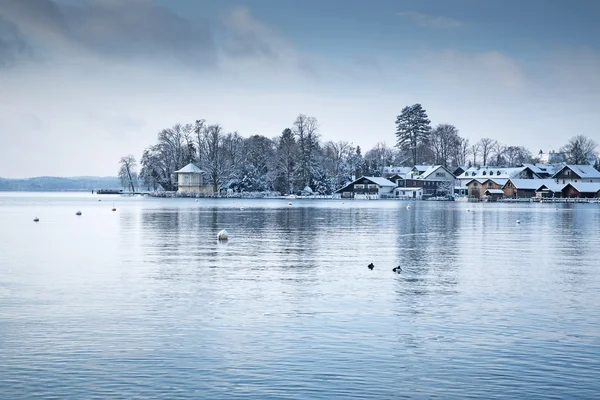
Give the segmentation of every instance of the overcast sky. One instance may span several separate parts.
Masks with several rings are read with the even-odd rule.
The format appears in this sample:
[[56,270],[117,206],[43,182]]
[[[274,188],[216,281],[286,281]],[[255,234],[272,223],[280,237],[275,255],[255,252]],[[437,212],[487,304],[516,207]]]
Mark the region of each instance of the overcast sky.
[[144,148],[155,143],[157,131],[178,123],[189,123],[202,118],[245,136],[260,134],[274,138],[302,112],[318,119],[323,140],[348,140],[367,150],[381,141],[394,145],[395,117],[406,104],[422,103],[434,124],[452,123],[472,142],[488,136],[508,145],[524,145],[534,152],[559,148],[574,134],[584,134],[600,142],[599,117],[600,95],[600,0],[441,0],[437,1],[359,0],[0,0],[0,173],[1,177],[116,175],[119,157],[131,153],[139,159]]

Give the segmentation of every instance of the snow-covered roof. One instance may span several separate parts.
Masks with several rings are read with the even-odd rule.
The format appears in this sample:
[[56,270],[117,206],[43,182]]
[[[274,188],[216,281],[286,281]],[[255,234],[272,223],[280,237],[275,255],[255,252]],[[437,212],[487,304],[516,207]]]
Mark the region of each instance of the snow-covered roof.
[[499,189],[489,189],[484,193],[494,194],[498,194],[502,195],[504,194],[503,190]]
[[421,191],[424,189],[420,187],[399,187],[395,189],[401,191],[413,191],[418,192],[416,191]]
[[445,167],[441,165],[434,165],[432,166],[431,166],[424,172],[419,176],[422,178],[426,178],[433,174],[436,171],[441,168],[442,169],[446,172],[452,176],[453,176],[453,174],[450,170]]
[[415,170],[419,172],[420,173],[422,173],[426,171],[433,166],[429,165],[416,165],[412,168]]
[[396,187],[397,185],[396,183],[389,181],[389,180],[382,177],[371,177],[365,176],[361,178],[364,178],[370,180],[374,183],[380,186],[391,186]]
[[530,169],[537,174],[541,174],[542,175],[546,174],[553,175],[561,166],[554,164],[522,164],[523,167],[526,167]]
[[505,185],[510,181],[516,189],[529,190],[536,190],[545,183],[555,183],[554,179],[509,179]]
[[459,179],[464,179],[473,178],[477,179],[486,178],[497,178],[508,179],[517,176],[529,167],[524,166],[520,167],[485,167],[472,167],[466,170],[464,173],[457,177]]
[[[535,180],[536,182],[540,182],[540,187],[536,188],[536,192],[540,191],[544,188],[545,188],[554,193],[561,192],[562,190],[566,185],[567,184],[563,184],[557,183],[551,179],[547,180]],[[544,181],[544,183],[541,182]]]
[[579,192],[582,193],[596,193],[600,191],[600,182],[573,182],[566,185],[565,186],[571,185],[573,187]]
[[564,168],[568,168],[575,172],[575,173],[581,177],[581,179],[585,179],[600,178],[600,171],[596,170],[592,165],[566,165],[556,171],[555,175],[561,172]]
[[479,184],[483,184],[489,180],[490,180],[500,186],[504,186],[508,180],[509,179],[497,178],[475,178],[470,180],[465,184],[467,185],[473,181],[477,181]]
[[383,173],[386,174],[394,174],[405,175],[411,171],[413,169],[410,167],[398,167],[390,166],[388,167],[384,167],[383,169]]
[[200,174],[205,172],[192,163],[189,163],[189,164],[177,171],[174,172],[177,173],[196,173]]

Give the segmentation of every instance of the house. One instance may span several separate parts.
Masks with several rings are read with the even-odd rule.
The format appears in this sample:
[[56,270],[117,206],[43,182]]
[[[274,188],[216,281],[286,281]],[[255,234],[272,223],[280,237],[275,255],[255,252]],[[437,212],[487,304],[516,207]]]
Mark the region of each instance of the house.
[[551,178],[562,166],[558,164],[522,164],[522,167],[527,167],[533,171],[541,179]]
[[484,193],[484,197],[483,199],[487,201],[497,201],[497,200],[502,198],[505,192],[501,189],[486,189]]
[[446,182],[444,181],[432,179],[423,179],[419,178],[409,178],[402,180],[397,180],[398,187],[413,188],[422,188],[424,198],[431,197],[444,196],[448,194],[448,189],[446,186]]
[[486,195],[486,190],[493,190],[491,189],[500,190],[506,183],[508,179],[497,178],[499,179],[494,178],[492,179],[473,179],[466,184],[468,196],[475,199],[483,199]]
[[374,199],[385,197],[390,197],[394,196],[393,191],[397,184],[381,177],[370,177],[364,176],[357,179],[343,187],[335,191],[334,194],[343,197],[341,198]]
[[420,176],[424,173],[430,168],[433,166],[429,165],[415,165],[411,170],[412,173],[414,177],[419,176]]
[[399,187],[394,190],[394,194],[396,198],[405,199],[412,199],[421,200],[423,197],[423,188],[419,187]]
[[555,183],[555,181],[551,179],[509,179],[502,188],[504,193],[504,197],[511,198],[531,198],[536,197],[536,192],[544,183],[551,184]]
[[582,182],[600,182],[600,171],[596,170],[592,165],[565,165],[557,171],[552,177],[556,182],[564,184]]
[[450,195],[453,193],[453,189],[456,185],[456,178],[452,172],[447,168],[441,165],[431,166],[417,178],[419,179],[430,180],[434,180],[438,182],[436,189],[436,195]]
[[565,186],[562,190],[563,197],[570,198],[595,198],[600,197],[600,182],[573,182],[565,185]]
[[547,179],[549,180],[544,180],[544,182],[536,191],[536,198],[540,199],[543,198],[562,198],[562,189],[567,185],[558,183],[551,179]]
[[208,185],[205,180],[205,172],[192,163],[190,163],[179,170],[174,172],[177,176],[178,188],[178,192],[201,192],[212,193],[213,189],[212,185]]
[[473,179],[508,179],[512,178],[519,179],[540,179],[540,176],[528,166],[523,166],[519,167],[472,167],[468,169],[461,175],[457,176],[457,178],[460,182],[460,186],[464,186]]

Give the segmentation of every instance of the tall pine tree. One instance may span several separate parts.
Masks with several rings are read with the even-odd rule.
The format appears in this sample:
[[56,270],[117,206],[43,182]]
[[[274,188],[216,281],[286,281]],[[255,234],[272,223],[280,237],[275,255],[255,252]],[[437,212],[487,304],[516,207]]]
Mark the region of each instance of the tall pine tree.
[[411,106],[404,107],[400,115],[397,116],[396,123],[396,130],[397,142],[396,146],[403,150],[410,150],[414,166],[418,164],[418,154],[417,150],[420,144],[427,144],[431,130],[430,121],[425,110],[418,103]]

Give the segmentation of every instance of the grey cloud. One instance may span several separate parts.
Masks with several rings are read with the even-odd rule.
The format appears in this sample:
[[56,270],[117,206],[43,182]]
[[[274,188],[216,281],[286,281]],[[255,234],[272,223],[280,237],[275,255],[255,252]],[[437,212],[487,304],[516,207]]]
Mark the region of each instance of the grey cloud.
[[208,21],[191,21],[179,16],[149,0],[131,0],[127,1],[105,0],[90,0],[68,5],[51,0],[6,0],[0,4],[0,15],[17,27],[29,41],[48,53],[53,53],[57,48],[60,53],[70,52],[95,54],[102,57],[127,58],[140,58],[146,60],[175,60],[198,67],[214,66],[216,59],[216,52],[211,30]]
[[16,25],[7,20],[0,15],[0,67],[6,67],[13,66],[19,58],[28,53],[28,47],[26,42]]

